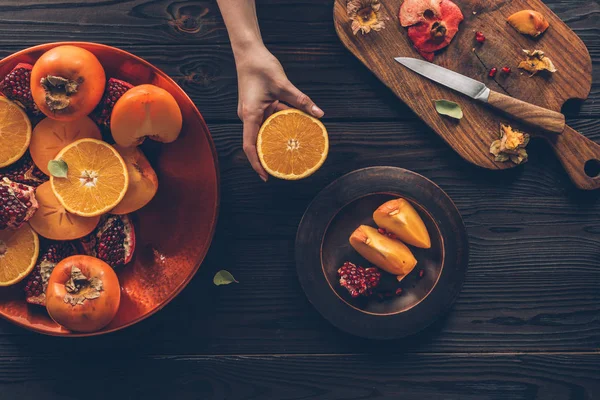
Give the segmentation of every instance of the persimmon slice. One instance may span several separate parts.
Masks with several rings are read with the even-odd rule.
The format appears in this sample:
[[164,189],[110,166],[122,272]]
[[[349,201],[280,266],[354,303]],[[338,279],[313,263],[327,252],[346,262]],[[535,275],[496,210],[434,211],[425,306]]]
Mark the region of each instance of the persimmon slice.
[[85,138],[92,138],[100,140],[102,137],[98,127],[89,117],[84,117],[75,121],[60,121],[49,118],[45,118],[34,128],[30,145],[30,152],[33,160],[37,167],[47,175],[51,175],[48,169],[48,162],[53,159],[63,148],[77,140]]
[[68,168],[66,178],[51,176],[51,183],[53,191],[61,205],[69,212],[80,216],[89,217],[98,216],[106,213],[116,206],[124,197],[129,185],[129,177],[126,164],[123,159],[113,147],[102,141],[88,138],[79,140],[67,146],[56,156],[55,160],[65,162]]
[[40,235],[46,238],[54,240],[71,240],[78,239],[91,233],[95,228],[100,220],[100,216],[90,217],[84,217],[67,212],[58,200],[52,190],[50,182],[46,182],[36,189],[36,198],[39,204],[39,208],[30,221],[31,227]]
[[305,178],[311,175],[319,169],[327,158],[329,147],[328,133],[324,125],[317,119],[295,109],[287,109],[274,114],[267,119],[260,129],[257,141],[257,148],[260,161],[262,165],[268,173],[275,177],[287,180],[295,180]]
[[24,110],[16,104],[3,97],[0,97],[0,168],[12,164],[20,159],[26,151],[30,143],[32,132],[31,123]]
[[37,235],[28,224],[25,224],[17,230],[0,230],[0,286],[8,286],[17,283],[26,277],[33,269],[36,263],[39,253],[39,239]]

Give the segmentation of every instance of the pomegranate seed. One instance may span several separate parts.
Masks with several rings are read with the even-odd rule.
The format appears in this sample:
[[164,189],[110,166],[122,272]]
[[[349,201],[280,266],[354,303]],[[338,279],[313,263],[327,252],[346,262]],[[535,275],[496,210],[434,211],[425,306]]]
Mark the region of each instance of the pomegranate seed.
[[392,239],[396,239],[396,235],[392,233],[388,233],[387,236]]
[[510,74],[512,72],[510,67],[503,67],[502,70],[502,72],[506,74]]
[[419,273],[419,278],[423,278],[423,277],[425,273],[425,272],[424,270],[420,270]]
[[492,78],[496,76],[498,69],[495,67],[493,67],[489,72],[488,76]]
[[395,293],[398,297],[399,296],[402,294],[403,290],[402,288],[398,288]]
[[386,230],[382,228],[378,228],[378,232],[383,235],[387,234],[386,233]]
[[486,39],[482,32],[478,31],[477,33],[476,31],[475,37],[478,43],[484,43]]

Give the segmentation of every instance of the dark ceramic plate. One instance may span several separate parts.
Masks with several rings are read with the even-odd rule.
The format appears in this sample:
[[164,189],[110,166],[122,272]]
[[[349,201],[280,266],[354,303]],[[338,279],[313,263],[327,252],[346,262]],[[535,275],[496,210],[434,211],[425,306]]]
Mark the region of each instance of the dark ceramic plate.
[[[309,206],[299,226],[296,242],[296,261],[299,278],[308,299],[323,316],[340,329],[358,336],[380,339],[400,338],[416,333],[432,323],[449,309],[457,297],[462,286],[468,265],[468,239],[461,216],[452,201],[444,191],[425,177],[403,169],[391,167],[372,167],[350,173],[338,179],[322,191]],[[368,297],[352,298],[338,282],[337,270],[346,260],[365,267],[370,265],[349,244],[348,239],[353,231],[361,224],[376,226],[372,218],[373,211],[384,202],[401,196],[411,202],[424,221],[431,237],[432,246],[429,250],[410,247],[418,261],[417,267],[399,284],[392,275],[384,273],[376,295]],[[401,295],[394,294],[398,288],[402,289]]]
[[117,314],[112,322],[100,331],[85,334],[69,332],[50,319],[44,308],[26,304],[22,284],[0,289],[0,317],[25,328],[45,334],[65,336],[83,336],[98,335],[122,329],[140,321],[161,309],[177,295],[194,276],[205,256],[211,243],[217,220],[219,197],[219,181],[216,151],[209,131],[200,113],[186,93],[166,74],[143,59],[119,49],[95,43],[69,42],[65,43],[50,43],[22,50],[0,61],[0,76],[4,76],[19,62],[33,63],[46,51],[61,44],[70,44],[88,49],[98,57],[108,76],[114,77],[128,81],[135,85],[151,83],[169,91],[177,101],[183,113],[183,127],[180,137],[174,143],[163,145],[144,144],[144,149],[159,177],[159,190],[154,199],[145,207],[135,214],[136,226],[136,251],[132,263],[117,271],[121,288],[121,303]]

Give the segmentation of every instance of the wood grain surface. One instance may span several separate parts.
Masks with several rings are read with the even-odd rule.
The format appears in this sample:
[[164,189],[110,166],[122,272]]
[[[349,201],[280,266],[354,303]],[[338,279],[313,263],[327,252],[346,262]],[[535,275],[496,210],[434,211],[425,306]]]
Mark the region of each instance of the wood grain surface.
[[[0,399],[81,399],[81,388],[98,382],[88,399],[180,398],[185,399],[409,399],[598,399],[600,327],[600,193],[577,191],[544,140],[534,139],[529,147],[530,161],[525,165],[508,171],[491,171],[474,167],[459,156],[339,43],[331,18],[332,0],[257,0],[258,13],[265,42],[282,63],[290,79],[327,112],[324,121],[331,135],[331,154],[322,169],[308,180],[292,183],[273,180],[264,185],[248,165],[242,150],[241,126],[236,117],[237,95],[235,68],[225,30],[215,1],[181,0],[77,1],[73,0],[0,0],[0,57],[41,42],[69,39],[95,41],[116,45],[145,58],[172,76],[194,100],[208,123],[219,153],[222,199],[218,231],[208,257],[186,289],[165,308],[147,320],[124,331],[104,337],[73,340],[43,337],[0,320]],[[345,172],[374,165],[391,165],[413,170],[435,181],[452,197],[465,221],[471,245],[471,262],[462,294],[448,316],[419,335],[384,346],[341,333],[320,316],[306,299],[295,273],[294,235],[304,210],[319,191]],[[594,64],[592,90],[586,102],[570,102],[564,107],[569,125],[596,143],[600,142],[600,3],[595,0],[549,0],[545,3],[577,33],[588,47]],[[211,277],[221,268],[231,271],[241,284],[214,288]],[[200,28],[183,30],[168,22],[179,19],[193,27],[195,20]]]
[[[561,141],[548,136],[548,132],[563,132],[556,122],[557,115],[518,103],[518,99],[559,113],[566,100],[587,98],[591,85],[591,58],[584,44],[566,24],[539,0],[493,1],[457,1],[464,15],[458,34],[444,51],[436,53],[435,63],[487,84],[492,90],[489,103],[495,110],[419,75],[397,64],[394,57],[420,57],[398,20],[398,13],[402,0],[382,2],[380,17],[387,21],[386,29],[368,34],[353,34],[346,7],[347,0],[336,0],[333,13],[336,30],[343,44],[389,88],[466,160],[481,167],[492,169],[512,168],[516,165],[510,162],[497,163],[489,150],[490,145],[498,136],[499,124],[504,123],[521,124],[524,131],[545,137],[566,166],[566,170],[574,184],[581,189],[591,190],[600,188],[599,174],[590,175],[586,165],[589,161],[600,163],[600,146],[588,141],[571,128]],[[516,70],[523,57],[523,50],[543,49],[547,56],[561,64],[556,74],[549,75],[539,74],[534,77],[524,73],[489,75],[493,66],[499,71],[504,65]],[[505,21],[509,16],[522,9],[533,9],[543,13],[552,26],[544,35],[534,39],[519,34]],[[442,116],[435,112],[434,99],[447,99],[460,104],[466,117],[459,122]],[[484,32],[487,40],[482,44],[477,42],[473,36],[476,31]]]

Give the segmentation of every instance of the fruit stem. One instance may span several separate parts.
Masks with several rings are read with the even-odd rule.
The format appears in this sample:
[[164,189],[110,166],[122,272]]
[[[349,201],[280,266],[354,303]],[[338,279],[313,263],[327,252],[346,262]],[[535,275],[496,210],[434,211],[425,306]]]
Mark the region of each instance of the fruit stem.
[[77,93],[80,82],[71,80],[58,76],[49,75],[41,79],[40,83],[45,90],[46,94],[46,103],[52,111],[62,110],[66,108],[70,105],[70,96]]

